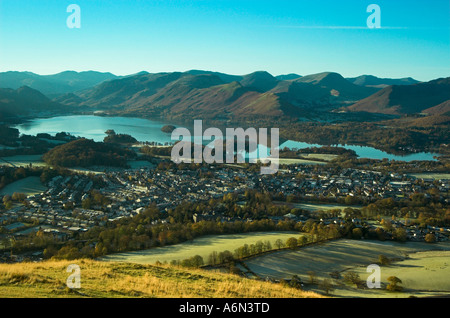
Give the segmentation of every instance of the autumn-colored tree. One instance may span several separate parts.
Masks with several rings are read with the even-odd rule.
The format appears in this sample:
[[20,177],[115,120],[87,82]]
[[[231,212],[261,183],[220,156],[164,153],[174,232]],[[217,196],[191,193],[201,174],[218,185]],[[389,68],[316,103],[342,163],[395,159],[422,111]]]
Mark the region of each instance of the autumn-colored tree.
[[430,243],[435,243],[436,241],[436,236],[434,234],[430,233],[429,233],[425,235],[425,242]]
[[395,292],[398,292],[403,290],[403,287],[397,285],[402,283],[402,282],[398,277],[394,276],[391,276],[387,278],[387,279],[389,283],[386,288],[387,290]]
[[380,254],[379,257],[379,261],[380,265],[389,265],[390,263],[390,262],[389,258],[382,254]]
[[405,229],[403,228],[397,228],[394,233],[394,236],[397,241],[404,242],[407,240],[407,234]]
[[352,231],[352,238],[355,239],[361,239],[363,234],[361,228],[354,228]]

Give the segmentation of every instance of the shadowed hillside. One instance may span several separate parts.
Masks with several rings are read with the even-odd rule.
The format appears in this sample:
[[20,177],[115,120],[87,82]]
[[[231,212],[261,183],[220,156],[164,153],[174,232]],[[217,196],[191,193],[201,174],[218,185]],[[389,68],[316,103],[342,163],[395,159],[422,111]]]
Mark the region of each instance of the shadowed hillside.
[[[246,279],[236,275],[196,269],[190,269],[167,266],[159,266],[103,262],[88,260],[73,260],[71,261],[49,261],[34,263],[0,264],[0,297],[41,298],[69,297],[110,298],[132,298],[141,297],[164,298],[302,298],[310,298],[323,297],[315,293],[303,291],[279,284]],[[76,264],[80,266],[80,289],[70,289],[66,287],[66,281],[70,274],[66,271],[69,264]]]
[[412,85],[397,85],[389,86],[362,100],[349,107],[348,110],[353,111],[364,111],[374,113],[378,113],[398,115],[419,113],[427,109],[442,103],[450,99],[450,77],[448,78],[439,79],[424,83],[420,83]]
[[60,113],[69,108],[51,100],[38,91],[27,86],[24,86],[17,89],[0,88],[0,117],[5,117],[28,116],[37,115],[45,113]]

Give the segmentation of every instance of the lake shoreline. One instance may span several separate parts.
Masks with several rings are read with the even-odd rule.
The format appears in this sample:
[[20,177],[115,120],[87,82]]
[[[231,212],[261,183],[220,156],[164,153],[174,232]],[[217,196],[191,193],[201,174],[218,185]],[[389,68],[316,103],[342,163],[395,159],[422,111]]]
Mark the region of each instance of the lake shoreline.
[[[63,116],[45,116],[32,118],[28,117],[23,123],[14,125],[11,127],[19,129],[20,133],[35,135],[38,133],[55,133],[64,131],[73,135],[93,139],[96,141],[102,141],[105,136],[104,132],[109,129],[113,129],[118,133],[124,133],[132,136],[142,142],[172,143],[170,134],[162,132],[161,129],[164,125],[170,124],[174,124],[174,121],[162,121],[159,119],[148,119],[144,118],[106,115],[93,112],[89,113],[80,112],[76,114],[71,114]],[[364,158],[380,160],[384,159],[402,161],[437,161],[434,157],[440,155],[436,153],[413,153],[403,156],[388,153],[384,151],[368,146],[335,144],[331,147],[341,147],[347,149],[354,150],[359,158]],[[327,145],[314,144],[298,141],[287,140],[280,145],[280,149],[287,147],[291,149],[302,149],[312,147],[322,147]]]

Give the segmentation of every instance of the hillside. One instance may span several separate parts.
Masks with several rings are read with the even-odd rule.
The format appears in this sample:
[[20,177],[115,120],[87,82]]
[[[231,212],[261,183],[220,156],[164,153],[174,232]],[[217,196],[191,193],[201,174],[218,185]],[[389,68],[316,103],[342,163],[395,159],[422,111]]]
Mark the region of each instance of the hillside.
[[127,163],[127,159],[133,157],[135,153],[115,145],[107,143],[95,142],[89,139],[81,138],[55,147],[46,153],[42,157],[45,162],[51,165],[63,167],[87,167],[95,165],[126,167]]
[[104,82],[92,88],[73,94],[69,94],[59,97],[57,101],[67,105],[76,105],[97,110],[104,110],[117,115],[124,115],[150,117],[164,117],[168,119],[178,119],[195,117],[212,118],[223,120],[253,116],[278,116],[298,117],[305,114],[305,108],[311,109],[320,106],[329,109],[337,108],[368,96],[379,89],[356,86],[349,82],[337,73],[324,73],[300,77],[295,74],[288,75],[294,80],[281,80],[264,71],[260,71],[241,76],[229,75],[223,73],[197,70],[192,70],[187,72],[157,73],[152,74],[144,73]]
[[22,116],[34,116],[49,112],[52,113],[60,113],[68,110],[68,107],[60,104],[51,100],[42,94],[42,93],[27,86],[24,86],[17,89],[0,88],[0,118],[4,118]]
[[164,117],[174,119],[196,117],[225,119],[236,116],[247,116],[262,115],[273,116],[294,115],[297,109],[271,92],[263,92],[276,84],[277,80],[268,73],[258,72],[242,77],[243,84],[237,81],[227,82],[223,80],[224,74],[199,71],[191,71],[184,73],[175,72],[170,73],[142,74],[105,82],[90,89],[74,94],[68,94],[60,97],[58,101],[67,105],[75,105],[97,109],[107,110],[119,115],[131,115],[141,117]]
[[300,75],[295,73],[288,73],[290,74],[285,74],[279,75],[275,77],[278,80],[294,80],[299,78],[303,76]]
[[[217,72],[198,70],[192,70],[187,72],[172,72],[154,73],[142,72],[132,75],[105,80],[97,85],[73,92],[59,95],[51,101],[41,93],[30,88],[24,90],[26,94],[34,97],[23,100],[12,98],[14,90],[0,89],[0,118],[5,118],[11,115],[27,115],[45,111],[60,113],[67,110],[62,105],[79,112],[103,111],[111,115],[153,118],[164,118],[168,120],[189,120],[193,118],[212,119],[221,121],[254,119],[271,117],[300,118],[307,120],[334,120],[356,118],[365,113],[377,113],[382,116],[420,113],[450,99],[450,89],[449,78],[422,83],[402,85],[416,81],[410,78],[402,79],[384,79],[371,76],[364,76],[353,79],[346,79],[336,72],[325,72],[303,76],[295,74],[282,75],[275,77],[263,70],[244,75],[233,75]],[[64,72],[50,76],[61,83],[77,77],[90,75],[90,85],[107,77],[109,73],[87,72]],[[381,82],[385,83],[396,82],[402,84],[388,86],[382,89],[376,84]],[[449,107],[443,105],[438,108],[429,110],[431,115]],[[442,123],[441,118],[427,119],[427,123],[437,122]],[[339,109],[346,110],[354,113],[332,112]]]
[[448,100],[440,104],[427,109],[423,110],[423,114],[424,113],[431,115],[449,115],[450,113],[450,100]]
[[346,78],[347,80],[356,85],[362,86],[382,88],[392,85],[409,85],[418,83],[420,82],[410,77],[406,78],[395,79],[389,78],[380,78],[375,76],[369,75],[363,75],[353,78]]
[[381,113],[385,114],[398,115],[419,113],[427,109],[440,104],[450,99],[450,77],[434,80],[429,82],[410,85],[395,85],[389,86],[362,100],[347,108],[347,110],[354,111],[363,111],[373,113]]
[[93,71],[78,72],[72,71],[67,71],[50,75],[40,75],[30,72],[16,72],[10,71],[0,73],[0,88],[6,88],[17,89],[23,86],[28,86],[33,89],[38,90],[42,93],[49,96],[55,96],[61,94],[72,92],[92,87],[104,81],[113,79],[118,77],[110,73],[105,73]]
[[263,71],[259,71],[244,76],[240,82],[244,87],[252,88],[260,92],[266,92],[275,87],[277,83],[277,79],[267,72]]
[[241,81],[243,77],[244,76],[236,75],[232,75],[224,73],[218,72],[209,71],[199,70],[192,70],[185,72],[192,75],[214,75],[218,77],[225,83],[230,83],[236,81]]
[[[306,298],[323,297],[313,292],[307,292],[273,283],[246,279],[235,275],[197,269],[188,269],[169,266],[159,266],[104,262],[89,260],[72,260],[70,261],[47,261],[35,263],[0,264],[0,297],[5,298],[17,297],[22,298],[61,298],[76,297],[99,298],[135,298],[139,297],[164,298]],[[70,274],[66,271],[69,264],[78,264],[80,268],[80,289],[69,290],[66,286],[66,282]]]
[[338,101],[347,102],[353,102],[369,96],[379,90],[378,88],[359,86],[352,83],[347,80],[338,73],[330,72],[321,73],[304,76],[295,80],[295,82],[300,83],[306,83],[314,85],[328,91],[328,94],[335,97]]

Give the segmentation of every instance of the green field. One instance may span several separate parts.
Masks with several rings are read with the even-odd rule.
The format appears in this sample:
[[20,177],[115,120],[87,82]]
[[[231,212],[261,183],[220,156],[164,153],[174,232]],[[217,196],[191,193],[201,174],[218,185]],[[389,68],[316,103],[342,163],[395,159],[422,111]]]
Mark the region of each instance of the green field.
[[127,163],[130,167],[132,169],[151,168],[153,168],[155,165],[147,161],[141,160],[130,160]]
[[302,154],[302,156],[308,159],[318,159],[327,161],[331,161],[337,157],[338,157],[338,155],[330,154],[320,154],[311,153],[307,154]]
[[313,212],[318,211],[327,211],[337,209],[343,210],[346,208],[362,209],[362,206],[350,206],[335,204],[317,204],[311,203],[313,204],[307,203],[292,203],[293,207],[302,209]]
[[[29,164],[31,164],[35,167],[42,166],[47,166],[47,164],[41,159],[42,155],[18,155],[16,156],[5,157],[1,158],[15,165],[16,166],[29,166]],[[10,164],[2,160],[0,160],[0,165],[5,165],[10,166]]]
[[228,235],[218,235],[201,237],[188,242],[170,246],[156,248],[147,250],[122,253],[108,255],[102,258],[103,261],[126,262],[145,264],[153,264],[158,261],[163,262],[169,262],[173,260],[183,260],[191,257],[195,255],[199,255],[203,257],[204,261],[207,262],[208,256],[214,251],[219,253],[228,250],[232,253],[236,249],[246,244],[250,245],[260,241],[270,241],[273,247],[276,240],[280,239],[284,242],[291,237],[297,238],[303,234],[296,232],[259,232],[257,233],[234,234]]
[[327,163],[325,162],[319,161],[315,161],[312,159],[310,160],[306,159],[284,158],[281,158],[277,159],[273,159],[276,163],[278,160],[278,164],[283,165],[288,165],[303,164],[307,165],[311,164],[316,165],[324,165]]
[[428,178],[436,180],[441,180],[443,179],[450,180],[450,173],[414,173],[409,175],[416,177],[417,178]]
[[[422,290],[426,290],[428,294],[439,294],[443,291],[450,292],[449,266],[450,262],[450,243],[430,244],[419,242],[411,242],[405,243],[356,240],[349,240],[344,239],[310,246],[293,251],[281,251],[252,258],[245,261],[247,266],[260,277],[269,277],[275,279],[290,279],[293,275],[297,275],[305,281],[309,279],[308,272],[313,271],[319,280],[326,278],[330,279],[330,273],[337,270],[342,274],[350,270],[359,273],[361,278],[364,282],[370,274],[366,272],[366,266],[378,262],[378,257],[381,253],[391,259],[398,259],[399,261],[387,267],[382,266],[381,282],[386,284],[387,277],[394,275],[404,280],[404,287],[410,288],[403,293],[391,293],[384,290],[359,289],[343,284],[341,280],[333,280],[337,290],[333,291],[333,296],[354,297],[406,297],[413,294],[422,293]],[[442,249],[446,251],[435,251],[432,258],[429,253],[433,249]],[[411,259],[406,259],[409,254]]]
[[41,182],[39,177],[31,176],[14,182],[5,186],[4,188],[0,190],[0,195],[7,195],[7,194],[11,195],[15,192],[19,193],[23,193],[27,195],[31,195],[40,193],[46,191],[47,189]]
[[[401,293],[387,293],[392,297],[403,297],[411,295],[418,296],[425,296],[445,294],[450,294],[450,251],[423,251],[410,254],[406,259],[393,263],[388,266],[381,267],[381,282],[387,282],[387,277],[394,276],[399,277],[402,281],[401,285],[405,290]],[[359,268],[354,271],[362,277],[366,277],[367,275],[365,268]],[[342,296],[350,296],[354,294],[350,291],[341,291]]]

